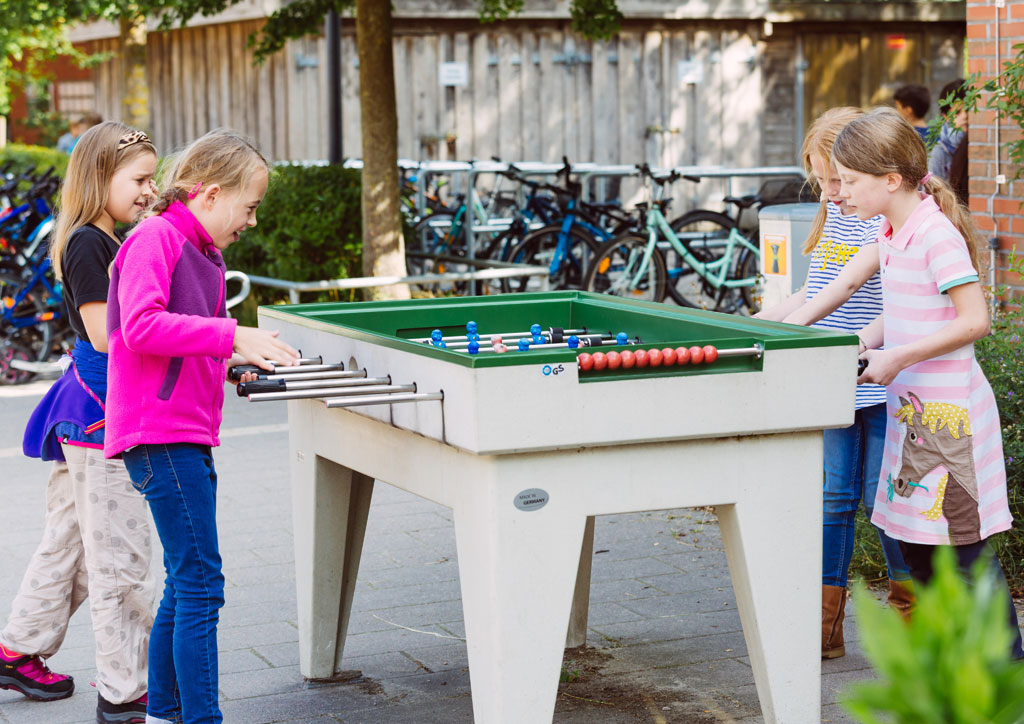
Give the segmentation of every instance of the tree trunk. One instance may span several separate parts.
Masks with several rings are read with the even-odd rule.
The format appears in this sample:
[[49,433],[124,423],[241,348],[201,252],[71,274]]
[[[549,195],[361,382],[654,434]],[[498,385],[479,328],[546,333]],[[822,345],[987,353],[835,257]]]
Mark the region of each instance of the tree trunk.
[[[134,128],[150,132],[148,88],[146,77],[145,53],[146,33],[145,16],[141,14],[135,15],[122,15],[120,19],[120,38],[122,53],[122,86],[124,90],[121,100],[121,121]],[[156,139],[157,144],[166,144],[166,139]]]
[[[393,62],[391,2],[378,0],[357,0],[356,25],[359,63],[363,169],[362,175],[363,269],[366,276],[406,276],[404,244],[400,217],[397,160],[397,113]],[[407,285],[374,288],[371,292],[374,299],[408,299],[410,295]]]

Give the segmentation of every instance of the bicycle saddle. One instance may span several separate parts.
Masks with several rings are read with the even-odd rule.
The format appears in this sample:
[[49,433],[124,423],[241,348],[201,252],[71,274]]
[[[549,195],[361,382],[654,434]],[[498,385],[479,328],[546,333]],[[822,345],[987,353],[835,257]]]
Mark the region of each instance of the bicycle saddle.
[[726,203],[736,204],[741,209],[746,209],[756,204],[760,200],[758,195],[753,194],[740,197],[728,196],[722,200]]

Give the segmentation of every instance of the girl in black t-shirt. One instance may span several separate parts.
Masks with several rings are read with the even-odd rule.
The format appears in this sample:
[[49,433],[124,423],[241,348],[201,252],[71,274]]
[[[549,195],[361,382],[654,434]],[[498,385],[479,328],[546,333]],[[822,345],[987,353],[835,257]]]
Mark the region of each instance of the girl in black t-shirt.
[[54,384],[32,414],[24,439],[25,454],[53,461],[47,492],[46,531],[29,564],[6,626],[0,632],[0,686],[42,701],[69,697],[75,688],[71,677],[50,672],[43,662],[61,646],[72,614],[88,596],[96,642],[97,722],[144,722],[146,717],[147,657],[155,589],[149,573],[151,537],[145,500],[132,486],[122,461],[103,459],[103,437],[107,376],[106,309],[110,266],[119,247],[114,224],[135,222],[155,198],[156,149],[145,134],[118,123],[106,122],[83,133],[71,156],[60,197],[60,211],[50,252],[77,339],[65,374]]

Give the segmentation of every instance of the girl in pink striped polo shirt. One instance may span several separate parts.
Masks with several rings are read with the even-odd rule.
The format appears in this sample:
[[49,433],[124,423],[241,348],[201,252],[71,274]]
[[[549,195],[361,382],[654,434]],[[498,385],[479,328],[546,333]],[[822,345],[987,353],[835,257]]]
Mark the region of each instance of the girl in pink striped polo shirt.
[[[866,348],[861,357],[870,363],[857,382],[887,385],[887,426],[885,447],[872,522],[898,541],[915,580],[930,580],[935,546],[952,545],[963,570],[984,554],[1005,588],[1005,578],[987,544],[988,537],[1011,528],[998,411],[993,393],[975,358],[973,342],[989,332],[989,317],[978,274],[977,249],[980,237],[968,213],[945,182],[928,174],[926,148],[915,130],[893,109],[879,108],[850,122],[836,138],[832,153],[842,182],[840,195],[861,220],[883,215],[876,262],[850,266],[834,283],[831,296],[839,299],[880,267],[883,297],[883,316],[859,334]],[[1012,654],[1024,659],[1015,610],[1006,588],[1007,605],[1015,637]]]

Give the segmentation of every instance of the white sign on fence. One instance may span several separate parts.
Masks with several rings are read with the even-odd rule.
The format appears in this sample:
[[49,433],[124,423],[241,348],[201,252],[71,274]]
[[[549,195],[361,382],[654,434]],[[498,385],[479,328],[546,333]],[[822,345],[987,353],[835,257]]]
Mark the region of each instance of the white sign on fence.
[[698,60],[679,60],[677,63],[677,71],[678,81],[680,85],[699,84],[703,82],[704,78],[704,66],[702,62]]
[[452,87],[457,86],[462,87],[468,85],[468,64],[464,62],[441,62],[439,65],[439,82],[441,86],[448,87]]

